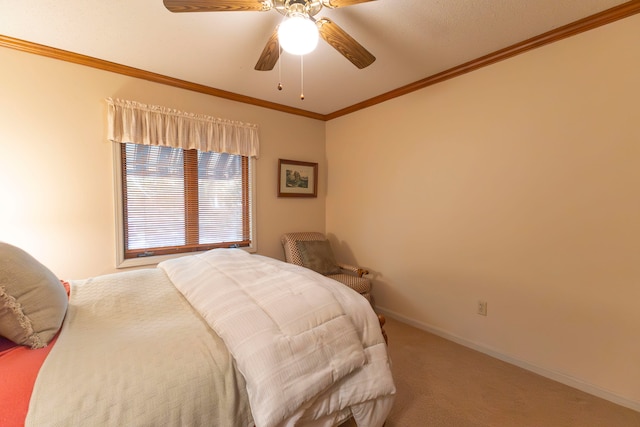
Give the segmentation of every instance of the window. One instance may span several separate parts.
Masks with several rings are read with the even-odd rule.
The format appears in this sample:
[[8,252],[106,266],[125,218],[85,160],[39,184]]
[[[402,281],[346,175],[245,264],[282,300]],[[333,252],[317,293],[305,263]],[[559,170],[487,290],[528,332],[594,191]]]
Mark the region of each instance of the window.
[[116,166],[116,229],[117,267],[153,264],[178,254],[224,247],[245,247],[255,252],[255,207],[254,164],[259,155],[258,125],[181,111],[168,107],[144,104],[135,101],[107,98],[107,139],[113,143],[114,162]]
[[126,260],[205,250],[221,247],[248,247],[252,245],[252,159],[246,156],[178,148],[127,143],[117,144],[120,156],[122,236],[122,258]]

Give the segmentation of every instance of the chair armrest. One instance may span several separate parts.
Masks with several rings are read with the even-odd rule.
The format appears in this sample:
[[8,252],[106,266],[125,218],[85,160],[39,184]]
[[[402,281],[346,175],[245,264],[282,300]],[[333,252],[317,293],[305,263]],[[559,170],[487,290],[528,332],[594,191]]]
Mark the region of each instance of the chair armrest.
[[369,271],[360,267],[351,265],[345,264],[338,262],[338,266],[342,269],[353,273],[358,275],[358,277],[361,277],[366,274],[369,274]]

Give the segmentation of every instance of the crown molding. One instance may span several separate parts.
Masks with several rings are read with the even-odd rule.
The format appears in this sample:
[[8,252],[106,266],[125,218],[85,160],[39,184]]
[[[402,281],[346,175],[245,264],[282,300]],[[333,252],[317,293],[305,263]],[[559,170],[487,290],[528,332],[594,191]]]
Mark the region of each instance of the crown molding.
[[319,120],[326,120],[324,115],[247,96],[163,75],[76,53],[18,39],[7,36],[0,35],[0,46],[81,65],[162,84],[210,95],[230,100],[275,110]]
[[640,12],[640,0],[634,0],[593,15],[558,28],[497,51],[452,68],[415,82],[326,115],[324,120],[330,120],[407,94],[495,63],[529,51],[619,20],[636,14]]
[[452,68],[369,99],[329,114],[320,114],[227,91],[131,67],[59,49],[6,36],[0,34],[0,46],[77,64],[133,77],[243,103],[323,121],[328,121],[410,93],[512,57],[540,47],[640,13],[640,0],[633,0],[534,37]]

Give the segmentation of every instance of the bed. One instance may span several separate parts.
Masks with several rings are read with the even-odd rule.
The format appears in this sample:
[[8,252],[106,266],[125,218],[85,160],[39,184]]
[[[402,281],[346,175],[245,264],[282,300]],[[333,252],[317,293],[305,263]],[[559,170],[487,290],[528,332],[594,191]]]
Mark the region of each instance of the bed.
[[382,426],[391,408],[395,393],[386,346],[377,318],[366,299],[347,287],[308,269],[237,249],[219,249],[162,262],[156,267],[63,282],[25,251],[0,242],[0,426],[82,425],[131,426],[337,426],[352,417],[358,426]]

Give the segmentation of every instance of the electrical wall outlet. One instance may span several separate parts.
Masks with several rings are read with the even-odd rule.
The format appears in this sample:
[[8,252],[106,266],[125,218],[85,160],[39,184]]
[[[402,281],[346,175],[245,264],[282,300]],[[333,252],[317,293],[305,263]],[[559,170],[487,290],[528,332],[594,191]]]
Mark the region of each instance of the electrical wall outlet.
[[487,303],[488,302],[479,300],[478,302],[477,309],[477,314],[485,316],[487,316]]

